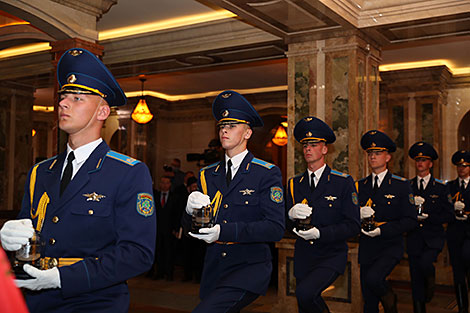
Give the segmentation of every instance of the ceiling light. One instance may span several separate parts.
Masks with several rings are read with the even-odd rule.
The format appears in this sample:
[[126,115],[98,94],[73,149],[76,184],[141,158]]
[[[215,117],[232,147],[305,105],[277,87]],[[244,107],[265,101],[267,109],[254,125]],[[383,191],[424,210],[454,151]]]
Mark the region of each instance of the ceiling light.
[[144,78],[140,78],[142,88],[141,97],[132,114],[131,115],[132,119],[136,122],[140,124],[145,124],[151,121],[153,117],[153,115],[150,111],[146,102],[144,94],[144,82],[147,80]]
[[287,144],[288,141],[287,134],[283,126],[281,125],[280,124],[272,140],[273,143],[279,146],[283,146]]

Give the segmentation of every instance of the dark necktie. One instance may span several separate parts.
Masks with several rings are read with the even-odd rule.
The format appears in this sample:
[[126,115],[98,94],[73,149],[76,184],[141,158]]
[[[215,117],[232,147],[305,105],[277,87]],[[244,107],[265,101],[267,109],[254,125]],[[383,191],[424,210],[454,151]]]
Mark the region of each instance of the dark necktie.
[[378,175],[376,175],[374,179],[373,191],[375,192],[377,191],[379,187],[378,182]]
[[422,177],[420,180],[420,184],[419,189],[420,193],[423,193],[424,191],[424,180]]
[[166,202],[166,193],[162,193],[161,203],[161,207],[163,208]]
[[72,177],[73,169],[72,161],[76,158],[75,157],[73,152],[74,151],[70,152],[67,158],[67,164],[63,173],[63,174],[60,187],[60,195],[62,195],[62,194],[70,182]]
[[232,161],[229,159],[227,163],[227,167],[226,180],[227,186],[229,186],[232,179],[232,174],[231,169],[232,165]]
[[313,173],[309,176],[311,177],[310,182],[310,188],[312,192],[315,190],[315,181],[314,183],[315,174]]
[[465,181],[463,180],[461,180],[461,187],[460,185],[461,192],[464,192],[465,190]]

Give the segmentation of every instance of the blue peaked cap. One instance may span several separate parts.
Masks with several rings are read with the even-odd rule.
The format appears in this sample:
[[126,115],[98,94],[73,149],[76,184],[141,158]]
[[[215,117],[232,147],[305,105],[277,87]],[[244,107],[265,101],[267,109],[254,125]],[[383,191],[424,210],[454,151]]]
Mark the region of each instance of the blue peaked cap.
[[294,136],[298,142],[302,143],[307,142],[324,142],[328,144],[335,142],[336,137],[332,129],[323,121],[318,118],[312,116],[308,116],[298,121],[294,129]]
[[361,139],[361,148],[367,151],[374,150],[385,150],[389,152],[393,152],[396,151],[396,145],[389,136],[382,132],[378,130],[370,130],[363,135]]
[[242,123],[247,124],[251,127],[261,127],[264,125],[263,121],[257,112],[247,99],[237,92],[231,90],[227,90],[220,93],[214,100],[212,104],[212,112],[219,125],[224,124],[235,124]]
[[127,99],[123,91],[111,73],[102,62],[96,56],[86,49],[80,48],[73,48],[66,51],[59,60],[57,67],[57,77],[59,84],[58,94],[65,93],[91,94],[100,96],[107,101],[109,106],[121,106],[126,104]]
[[438,158],[438,154],[431,144],[421,141],[419,141],[412,145],[409,150],[409,154],[410,158],[414,159],[419,158],[427,158],[433,160],[439,159]]

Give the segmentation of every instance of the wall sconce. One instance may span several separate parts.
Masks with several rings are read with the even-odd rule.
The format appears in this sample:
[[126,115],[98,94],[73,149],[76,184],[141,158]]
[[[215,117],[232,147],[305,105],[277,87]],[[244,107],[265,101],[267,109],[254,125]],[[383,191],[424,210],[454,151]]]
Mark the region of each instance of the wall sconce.
[[287,134],[283,126],[281,125],[279,125],[272,140],[273,143],[279,146],[283,146],[287,144],[288,141]]
[[150,111],[146,102],[144,95],[144,82],[147,80],[144,78],[143,78],[138,79],[142,82],[141,87],[142,93],[141,97],[132,114],[131,113],[131,118],[136,122],[140,124],[145,124],[151,121],[153,117],[153,115]]

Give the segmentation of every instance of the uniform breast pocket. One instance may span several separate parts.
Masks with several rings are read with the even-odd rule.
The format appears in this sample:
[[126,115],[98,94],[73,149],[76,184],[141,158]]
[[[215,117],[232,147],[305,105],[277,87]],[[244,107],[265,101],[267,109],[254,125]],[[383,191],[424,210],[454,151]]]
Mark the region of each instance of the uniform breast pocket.
[[110,216],[111,212],[111,206],[103,203],[95,203],[92,202],[81,205],[82,206],[72,208],[71,213],[74,215],[82,216],[86,216],[92,218],[105,218]]
[[86,203],[71,209],[71,225],[68,226],[72,238],[70,240],[78,246],[85,246],[89,245],[98,246],[109,240],[110,235],[114,234],[114,224],[111,205],[107,205],[103,203]]
[[340,203],[337,198],[333,200],[322,199],[319,201],[317,201],[312,205],[313,209],[314,223],[320,225],[328,225],[337,222],[340,217]]
[[243,197],[239,199],[235,202],[235,204],[237,208],[236,212],[231,212],[234,213],[246,221],[256,220],[260,215],[259,204],[259,197],[255,197],[251,196],[253,197]]

